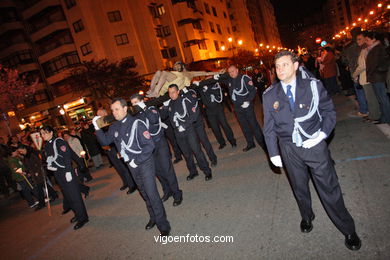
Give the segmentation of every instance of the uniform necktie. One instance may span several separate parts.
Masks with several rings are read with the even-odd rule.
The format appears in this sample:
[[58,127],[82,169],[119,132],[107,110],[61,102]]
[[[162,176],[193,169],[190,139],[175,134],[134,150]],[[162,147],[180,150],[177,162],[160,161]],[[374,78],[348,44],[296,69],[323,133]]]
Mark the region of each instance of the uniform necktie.
[[287,93],[286,93],[288,98],[291,111],[294,111],[294,99],[293,95],[291,91],[291,87],[292,87],[291,85],[287,85]]

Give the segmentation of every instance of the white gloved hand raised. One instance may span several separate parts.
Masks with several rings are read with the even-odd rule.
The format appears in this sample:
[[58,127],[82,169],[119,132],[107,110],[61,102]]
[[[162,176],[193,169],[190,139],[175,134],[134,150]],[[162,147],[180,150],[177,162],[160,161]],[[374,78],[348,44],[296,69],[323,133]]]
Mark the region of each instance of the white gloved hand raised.
[[97,121],[100,117],[101,119],[101,116],[95,116],[92,120],[92,122],[94,126],[95,130],[99,130],[100,129],[97,123]]
[[302,147],[308,149],[309,149],[320,143],[322,140],[326,139],[327,135],[323,132],[321,131],[317,137],[312,139],[308,139],[302,143]]
[[129,165],[133,168],[137,168],[137,164],[136,166],[134,159],[132,159]]
[[163,103],[164,106],[168,106],[171,100],[170,99],[164,102]]
[[208,86],[204,86],[203,89],[203,91],[207,91],[208,90]]
[[160,125],[162,128],[167,129],[168,127],[168,125],[162,122],[161,121]]
[[212,77],[216,80],[219,80],[220,76],[220,74],[217,74]]
[[138,102],[137,104],[140,108],[145,109],[146,106],[144,102],[142,101]]
[[271,162],[277,167],[283,167],[282,161],[280,155],[276,155],[278,156],[274,156],[270,158]]
[[72,176],[71,172],[66,172],[65,177],[67,182],[71,182],[72,180]]
[[251,104],[247,101],[245,101],[241,106],[242,108],[246,108],[250,106],[248,105]]
[[199,86],[200,82],[198,81],[194,81],[191,83],[197,86]]
[[186,130],[181,126],[179,126],[178,131],[180,132],[184,132]]
[[47,169],[51,171],[57,171],[57,168],[47,165]]

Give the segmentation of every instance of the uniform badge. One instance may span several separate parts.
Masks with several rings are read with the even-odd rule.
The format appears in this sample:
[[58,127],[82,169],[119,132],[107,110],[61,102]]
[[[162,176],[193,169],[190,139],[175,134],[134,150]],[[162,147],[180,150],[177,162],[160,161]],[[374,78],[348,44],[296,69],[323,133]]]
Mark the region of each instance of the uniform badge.
[[157,111],[153,109],[152,112],[156,114],[157,114]]
[[196,112],[196,108],[194,106],[192,109],[192,112],[196,113],[194,112]]
[[66,146],[64,145],[60,147],[60,148],[62,152],[66,152]]
[[277,101],[275,101],[273,105],[273,107],[276,111],[279,107],[279,102]]
[[193,94],[192,97],[197,98],[196,94]]
[[118,133],[117,130],[114,134],[115,137],[118,137]]
[[143,135],[146,139],[150,139],[150,133],[148,131],[145,131],[144,130]]
[[247,83],[251,86],[253,85],[253,82],[251,80]]

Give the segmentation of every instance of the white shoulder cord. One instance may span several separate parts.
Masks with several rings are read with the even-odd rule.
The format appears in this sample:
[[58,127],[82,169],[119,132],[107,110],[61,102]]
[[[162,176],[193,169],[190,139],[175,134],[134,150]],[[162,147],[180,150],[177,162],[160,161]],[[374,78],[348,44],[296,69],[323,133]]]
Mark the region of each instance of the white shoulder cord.
[[213,87],[212,89],[219,89],[220,97],[220,99],[217,99],[214,94],[212,94],[210,95],[211,101],[212,102],[214,102],[221,103],[223,98],[222,93],[221,87],[220,86],[218,82],[217,82],[215,86],[216,86],[215,88]]
[[130,136],[129,140],[127,144],[122,140],[121,143],[121,149],[120,153],[123,158],[126,162],[129,161],[129,158],[125,151],[126,150],[130,152],[135,154],[139,154],[142,153],[141,147],[140,147],[137,139],[137,145],[139,149],[140,150],[134,150],[131,148],[134,142],[134,139],[137,134],[137,127],[139,122],[143,123],[148,129],[148,125],[143,121],[139,119],[138,119],[134,121],[132,127],[131,126]]
[[[166,125],[162,123],[161,118],[160,116],[159,119],[158,125],[159,127],[157,131],[155,132],[157,133],[151,133],[153,132],[149,131],[151,136],[155,136],[159,134],[161,130],[163,125]],[[148,118],[146,118],[145,123],[148,129],[150,130],[150,122]]]
[[305,121],[309,119],[317,112],[321,122],[322,118],[318,110],[319,100],[319,95],[316,80],[312,80],[310,83],[312,94],[312,99],[309,110],[308,114],[304,116],[297,118],[294,119],[294,129],[292,135],[292,142],[296,144],[297,148],[302,146],[302,139],[301,134],[302,134],[307,138],[312,139],[317,138],[319,134],[321,130],[322,129],[318,129],[313,135],[310,135],[304,131],[300,124],[300,123]]
[[[249,76],[245,75],[243,75],[241,79],[241,88],[239,90],[233,89],[232,94],[232,100],[235,101],[236,101],[236,95],[241,96],[246,96],[249,92],[246,86],[244,79],[244,77],[248,77],[250,80]],[[245,86],[245,93],[243,93],[244,89]]]
[[46,161],[47,161],[48,166],[52,167],[52,163],[54,162],[57,166],[61,168],[65,168],[65,166],[61,165],[56,161],[59,155],[61,158],[62,156],[58,154],[56,143],[59,138],[56,138],[53,143],[54,157],[52,156],[48,156]]
[[[191,101],[187,98],[183,98],[182,103],[183,110],[183,114],[180,114],[177,112],[174,113],[173,120],[175,123],[176,127],[179,127],[179,123],[178,121],[184,122],[186,120],[182,119],[187,115],[187,108],[185,104],[185,102],[186,100],[191,103]],[[197,103],[198,103],[197,101],[195,107],[197,107]]]

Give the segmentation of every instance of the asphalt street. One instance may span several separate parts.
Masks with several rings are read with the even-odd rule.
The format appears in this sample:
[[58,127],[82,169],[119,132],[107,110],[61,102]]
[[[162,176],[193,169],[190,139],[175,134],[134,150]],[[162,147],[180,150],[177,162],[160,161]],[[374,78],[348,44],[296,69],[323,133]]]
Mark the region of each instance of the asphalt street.
[[[335,99],[338,119],[335,133],[329,147],[335,162],[346,205],[355,220],[357,231],[363,243],[359,251],[350,251],[344,245],[344,237],[331,222],[321,204],[313,186],[311,186],[313,207],[316,217],[313,230],[307,234],[301,233],[299,226],[301,220],[297,206],[285,173],[275,174],[270,169],[265,154],[259,147],[246,153],[242,152],[246,142],[233,113],[226,112],[237,139],[238,146],[234,149],[229,146],[220,151],[214,137],[208,128],[209,136],[218,157],[218,165],[213,170],[214,180],[205,183],[203,174],[192,181],[186,181],[187,170],[183,161],[175,165],[180,187],[184,193],[183,205],[172,207],[172,199],[164,203],[172,228],[171,236],[185,236],[194,239],[196,235],[201,236],[225,236],[233,242],[217,243],[174,242],[163,244],[154,240],[159,233],[156,228],[147,231],[143,228],[149,220],[145,205],[138,192],[130,195],[118,190],[122,183],[112,167],[93,172],[94,181],[90,182],[91,194],[86,200],[86,205],[91,221],[81,229],[74,232],[71,221],[72,213],[61,217],[62,205],[59,199],[52,206],[52,214],[50,218],[46,209],[36,212],[28,208],[25,202],[17,197],[3,204],[0,209],[0,245],[1,259],[208,259],[390,259],[390,141],[384,132],[388,131],[389,126],[381,126],[365,123],[356,114],[354,100],[338,95]],[[256,111],[261,119],[261,108],[257,102]]]

